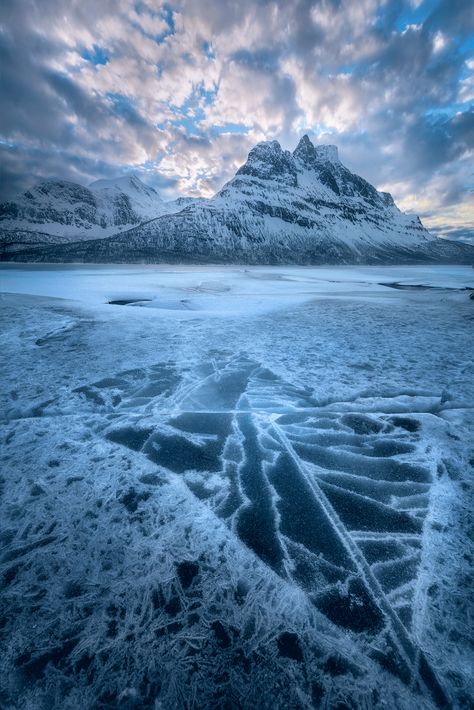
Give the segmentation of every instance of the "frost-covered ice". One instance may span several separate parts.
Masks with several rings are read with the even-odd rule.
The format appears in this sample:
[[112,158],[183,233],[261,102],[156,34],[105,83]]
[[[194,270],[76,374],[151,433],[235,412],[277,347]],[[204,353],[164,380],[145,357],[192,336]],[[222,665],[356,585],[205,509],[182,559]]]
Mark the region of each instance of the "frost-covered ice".
[[136,267],[2,268],[3,423],[2,428],[2,635],[0,706],[7,708],[404,708],[469,707],[474,702],[472,632],[474,420],[473,301],[474,272],[466,267],[276,268]]

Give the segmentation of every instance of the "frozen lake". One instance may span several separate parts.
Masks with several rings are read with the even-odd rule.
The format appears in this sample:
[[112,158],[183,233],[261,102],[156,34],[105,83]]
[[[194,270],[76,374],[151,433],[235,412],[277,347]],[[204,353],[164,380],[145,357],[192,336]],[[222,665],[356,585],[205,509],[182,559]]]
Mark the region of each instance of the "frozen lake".
[[1,559],[3,648],[0,705],[10,708],[362,708],[462,708],[474,703],[472,633],[474,426],[474,271],[467,267],[293,267],[41,266],[7,265],[0,268],[2,375]]
[[76,266],[3,264],[0,268],[0,291],[72,299],[95,305],[124,300],[136,301],[141,305],[165,311],[204,311],[225,316],[274,310],[320,297],[334,296],[353,297],[387,295],[387,288],[385,284],[455,289],[474,288],[474,271],[467,266],[341,267],[251,267],[191,266],[83,265]]

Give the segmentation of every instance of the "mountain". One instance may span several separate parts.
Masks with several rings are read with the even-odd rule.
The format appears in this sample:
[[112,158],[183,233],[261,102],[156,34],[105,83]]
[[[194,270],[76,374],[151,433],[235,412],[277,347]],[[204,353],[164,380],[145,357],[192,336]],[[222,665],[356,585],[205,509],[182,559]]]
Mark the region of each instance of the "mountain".
[[179,211],[189,203],[180,198],[172,202],[164,202],[157,191],[141,182],[138,177],[133,175],[116,179],[95,181],[87,187],[66,180],[50,179],[41,182],[21,195],[14,201],[6,202],[0,205],[0,241],[5,251],[17,251],[26,245],[39,246],[79,240],[96,239],[109,236],[164,214]]
[[151,219],[165,212],[165,203],[155,189],[146,185],[142,182],[134,175],[113,179],[104,179],[98,180],[90,184],[89,188],[103,205],[112,205],[123,202],[129,201],[133,214],[126,214],[130,221],[127,225]]
[[15,257],[21,260],[99,262],[213,262],[258,264],[409,263],[436,261],[473,263],[474,248],[434,237],[425,229],[418,218],[400,212],[389,193],[379,192],[364,179],[352,173],[340,162],[337,147],[330,145],[314,146],[307,136],[303,136],[293,153],[283,150],[277,141],[259,143],[250,152],[246,162],[235,175],[213,198],[190,204],[176,213],[164,215],[109,238],[54,247],[43,247],[34,253],[27,249]]

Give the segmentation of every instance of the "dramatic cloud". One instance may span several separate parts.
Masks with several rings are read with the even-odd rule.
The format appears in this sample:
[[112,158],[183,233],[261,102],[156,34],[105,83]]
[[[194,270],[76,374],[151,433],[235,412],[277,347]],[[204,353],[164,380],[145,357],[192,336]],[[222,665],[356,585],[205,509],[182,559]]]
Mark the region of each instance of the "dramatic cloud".
[[305,131],[317,141],[337,142],[343,162],[382,189],[390,190],[402,208],[419,212],[428,227],[452,238],[474,239],[473,175],[474,139],[474,6],[471,0],[240,0],[179,0],[167,3],[154,0],[3,0],[0,7],[0,199],[8,198],[41,177],[60,176],[83,182],[133,171],[171,197],[176,194],[212,195],[236,170],[255,141],[277,138],[290,149]]

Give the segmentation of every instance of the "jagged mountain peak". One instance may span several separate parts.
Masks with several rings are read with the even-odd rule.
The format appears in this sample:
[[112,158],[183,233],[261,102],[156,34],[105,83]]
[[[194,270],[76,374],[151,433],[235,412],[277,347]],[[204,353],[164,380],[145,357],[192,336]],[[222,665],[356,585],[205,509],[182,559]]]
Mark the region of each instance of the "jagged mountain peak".
[[296,168],[291,153],[283,149],[277,140],[261,142],[254,146],[249,153],[246,163],[238,170],[236,176],[248,175],[263,180],[271,179],[288,184],[296,185]]
[[273,140],[263,141],[258,143],[251,149],[250,154],[268,153],[268,154],[276,152],[276,153],[283,152],[280,144],[278,140],[274,139]]
[[294,159],[301,163],[306,167],[312,167],[316,163],[327,163],[340,164],[337,146],[329,144],[323,144],[315,146],[306,133],[300,140],[297,146],[293,152]]
[[292,154],[294,159],[301,162],[303,165],[310,166],[315,162],[316,158],[316,152],[315,147],[306,133],[300,140],[298,144]]
[[380,193],[364,179],[348,170],[340,161],[337,146],[330,144],[314,145],[306,133],[300,140],[293,153],[283,149],[277,141],[269,141],[258,143],[250,152],[246,162],[237,172],[235,177],[218,193],[219,197],[228,195],[230,190],[236,194],[236,190],[247,196],[251,191],[256,189],[256,179],[258,183],[258,191],[264,189],[276,197],[275,188],[278,184],[282,189],[298,187],[312,198],[332,200],[346,198],[355,198],[379,207],[383,210],[396,208],[391,197]]
[[294,152],[297,152],[299,148],[308,147],[313,147],[314,149],[314,145],[308,135],[309,134],[304,134],[301,138]]
[[293,153],[283,149],[277,140],[265,141],[256,144],[249,153],[246,163],[238,170],[237,175],[248,175],[265,180],[271,179],[291,185],[296,185],[298,172],[302,170],[310,170],[315,171],[324,184],[332,183],[332,189],[339,192],[335,182],[330,176],[336,166],[337,170],[344,169],[339,159],[337,146],[329,144],[314,145],[306,133],[300,140]]
[[329,144],[314,145],[306,133],[300,140],[293,153],[283,149],[277,140],[263,141],[256,144],[250,151],[246,162],[239,172],[245,173],[246,166],[257,164],[261,162],[281,163],[287,165],[291,164],[293,160],[308,166],[314,165],[314,163],[331,163],[335,165],[340,163],[337,146]]
[[289,152],[283,150],[280,144],[277,140],[272,140],[268,141],[263,141],[256,144],[250,151],[248,155],[247,162],[254,163],[260,161],[266,161],[281,160],[282,156],[290,156]]

